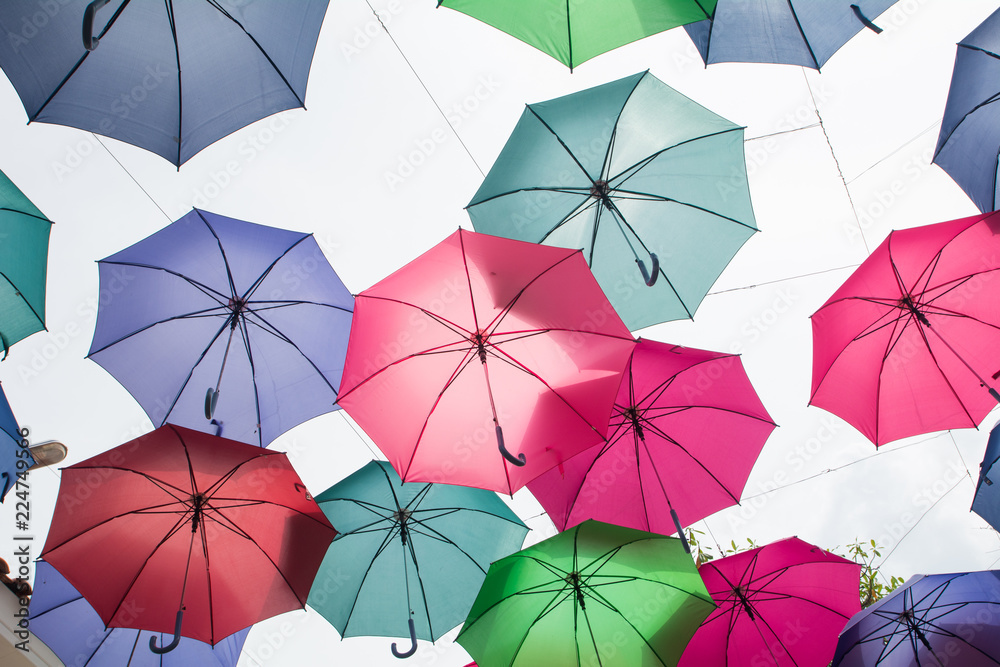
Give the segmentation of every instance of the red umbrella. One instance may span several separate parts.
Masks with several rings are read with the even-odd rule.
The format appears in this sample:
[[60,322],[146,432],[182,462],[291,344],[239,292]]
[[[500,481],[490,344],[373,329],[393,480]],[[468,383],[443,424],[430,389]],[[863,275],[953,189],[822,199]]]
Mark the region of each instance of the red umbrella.
[[54,514],[43,555],[92,605],[107,626],[177,633],[169,651],[185,636],[212,644],[260,620],[304,606],[312,580],[336,532],[306,490],[284,454],[168,424],[144,436],[64,469]]
[[459,230],[413,261],[357,296],[339,403],[370,436],[405,481],[441,482],[478,487],[511,494],[532,478],[604,438],[618,386],[634,340],[596,282],[579,250],[568,250]]
[[892,232],[812,317],[813,339],[813,366],[811,403],[838,415],[857,428],[877,446],[905,437],[945,429],[977,426],[1000,399],[1000,395],[988,382],[1000,376],[1000,279],[1000,214],[992,213]]
[[678,663],[679,667],[710,667],[772,665],[780,667],[826,666],[833,657],[838,635],[852,615],[860,610],[859,590],[861,566],[793,537],[706,563],[698,569],[713,600],[718,605],[697,630]]
[[717,511],[737,503],[750,472],[768,436],[775,426],[754,390],[737,355],[719,353],[640,339],[632,354],[616,399],[607,442],[594,446],[532,481],[528,487],[561,531],[588,518],[666,535]]

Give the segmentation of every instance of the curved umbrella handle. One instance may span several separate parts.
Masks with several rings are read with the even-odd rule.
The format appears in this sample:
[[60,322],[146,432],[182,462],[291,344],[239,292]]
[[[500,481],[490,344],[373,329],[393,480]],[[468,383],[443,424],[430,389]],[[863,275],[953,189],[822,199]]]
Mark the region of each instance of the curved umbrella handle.
[[496,425],[496,434],[498,442],[498,447],[500,452],[507,461],[516,466],[523,467],[526,463],[526,457],[522,452],[515,457],[511,452],[509,452],[505,447],[501,426]]
[[93,37],[93,27],[94,17],[98,9],[108,4],[109,0],[93,0],[86,8],[84,13],[82,31],[84,47],[89,51],[93,51],[98,46],[99,40]]
[[408,621],[409,630],[411,641],[411,648],[401,654],[397,649],[397,645],[394,641],[391,645],[391,651],[394,656],[401,659],[410,657],[414,654],[417,648],[417,641],[414,621],[411,617]]
[[659,274],[659,261],[657,255],[654,253],[650,253],[650,257],[652,265],[650,273],[648,272],[644,263],[641,259],[635,259],[646,285],[652,287],[655,283]]
[[214,414],[220,392],[210,387],[207,391],[205,399],[205,414],[207,420],[214,420]]
[[671,507],[670,513],[683,547],[686,553],[691,554],[690,547],[684,534],[683,528],[676,511]]
[[877,34],[882,32],[883,30],[868,19],[862,12],[858,4],[851,4],[850,7],[858,18],[865,26],[873,31]]
[[158,654],[163,654],[174,650],[179,644],[181,637],[181,629],[184,611],[180,608],[176,615],[174,632],[174,636],[170,643],[162,647],[156,646],[156,636],[150,637],[149,647],[152,652]]

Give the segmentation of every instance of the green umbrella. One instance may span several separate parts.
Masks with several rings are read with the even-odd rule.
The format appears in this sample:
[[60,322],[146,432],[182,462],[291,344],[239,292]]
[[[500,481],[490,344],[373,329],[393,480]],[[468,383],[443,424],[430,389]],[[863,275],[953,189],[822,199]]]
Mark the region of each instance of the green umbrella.
[[599,0],[590,2],[558,0],[440,0],[438,4],[464,13],[507,33],[548,54],[571,68],[593,57],[651,35],[682,25],[711,18],[718,0]]
[[630,330],[692,316],[706,294],[740,247],[757,231],[750,198],[743,145],[743,129],[663,84],[647,71],[556,99],[528,105],[496,161],[467,208],[476,232],[569,248],[580,248],[604,292]]
[[0,342],[5,356],[10,346],[28,336],[44,329],[46,269],[49,235],[52,224],[4,174],[0,172],[0,279]]
[[612,667],[675,665],[692,635],[715,606],[692,561],[679,539],[590,520],[492,564],[458,640],[481,667],[523,667],[585,665]]

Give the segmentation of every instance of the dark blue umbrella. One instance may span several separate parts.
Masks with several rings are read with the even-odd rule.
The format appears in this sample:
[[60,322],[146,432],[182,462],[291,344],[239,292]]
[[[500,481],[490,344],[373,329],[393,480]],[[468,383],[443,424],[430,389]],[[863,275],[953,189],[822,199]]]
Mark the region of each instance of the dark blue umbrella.
[[36,564],[34,587],[29,608],[29,629],[67,665],[82,667],[235,667],[250,629],[246,628],[223,639],[213,646],[190,638],[181,638],[177,648],[166,654],[156,654],[149,650],[150,638],[156,638],[158,645],[167,644],[172,637],[163,633],[123,628],[106,628],[98,614],[86,599],[49,563],[40,559]]
[[0,5],[0,64],[24,104],[29,121],[60,124],[96,133],[150,150],[178,166],[213,142],[257,120],[287,109],[303,107],[309,70],[328,0],[252,0],[64,0],[41,4],[36,0],[4,0]]
[[958,43],[949,92],[933,161],[953,179],[972,200],[981,212],[997,210],[997,167],[1000,150],[1000,104],[995,104],[1000,97],[1000,8]]
[[137,400],[156,427],[168,422],[264,447],[283,432],[315,416],[335,410],[355,300],[329,264],[312,235],[245,222],[196,209],[151,236],[99,262],[102,298],[89,357],[110,372]]
[[891,6],[896,0],[825,0],[821,2],[808,0],[719,0],[712,18],[683,26],[698,49],[706,65],[723,62],[740,62],[790,64],[819,70],[833,54],[865,27],[881,32],[871,21]]
[[35,463],[27,447],[21,447],[22,437],[14,416],[2,388],[0,388],[0,503],[9,491],[14,488],[18,478],[18,474],[25,471]]
[[990,432],[983,461],[980,465],[980,473],[971,509],[978,514],[997,530],[1000,531],[1000,467],[995,471],[991,470],[1000,458],[1000,422]]

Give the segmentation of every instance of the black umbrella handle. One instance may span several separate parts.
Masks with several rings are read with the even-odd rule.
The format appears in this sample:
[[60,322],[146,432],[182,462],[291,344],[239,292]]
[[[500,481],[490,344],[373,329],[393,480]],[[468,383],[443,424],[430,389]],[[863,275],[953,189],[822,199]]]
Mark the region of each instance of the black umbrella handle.
[[515,457],[512,453],[507,450],[505,446],[501,427],[496,424],[496,433],[499,451],[507,461],[516,466],[523,467],[526,463],[526,457],[522,452]]
[[862,12],[858,4],[849,5],[859,20],[868,28],[877,34],[882,32],[883,30],[867,18]]
[[411,641],[411,647],[407,651],[402,653],[397,650],[397,646],[394,641],[391,645],[391,651],[394,656],[401,659],[411,657],[417,649],[417,642],[414,619],[408,619],[408,624]]
[[99,40],[93,37],[93,30],[94,16],[99,9],[108,4],[109,0],[93,0],[86,8],[84,13],[82,31],[84,47],[89,51],[93,51],[98,46]]
[[651,270],[647,271],[645,264],[641,259],[635,259],[646,285],[652,287],[655,283],[659,274],[659,259],[655,253],[650,253],[651,265]]
[[181,630],[184,612],[183,609],[179,609],[176,615],[175,621],[174,636],[170,643],[162,647],[156,646],[156,636],[150,637],[149,647],[152,652],[156,654],[163,654],[174,650],[179,644],[181,637]]
[[675,509],[671,508],[670,510],[670,514],[676,528],[678,536],[680,537],[682,545],[686,553],[691,554],[690,547],[684,533],[684,530],[677,513]]

